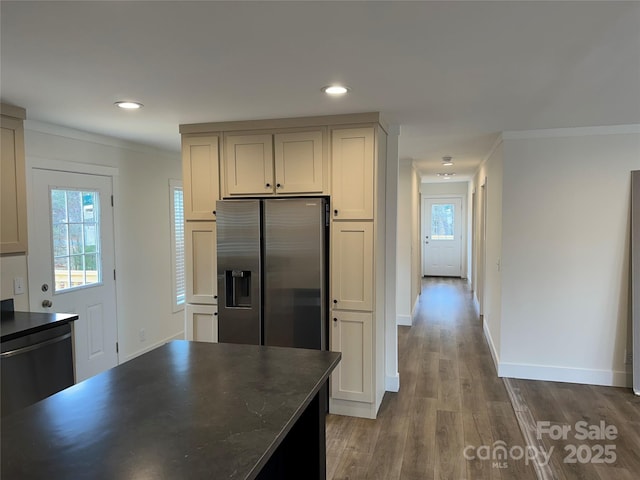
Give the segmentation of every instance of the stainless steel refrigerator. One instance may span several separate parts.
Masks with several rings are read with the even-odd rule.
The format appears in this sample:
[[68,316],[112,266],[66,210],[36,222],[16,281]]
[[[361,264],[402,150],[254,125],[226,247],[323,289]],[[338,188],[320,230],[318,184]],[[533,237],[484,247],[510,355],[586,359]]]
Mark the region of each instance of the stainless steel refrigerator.
[[328,282],[327,278],[328,212],[328,204],[325,198],[288,198],[284,199],[228,200],[218,201],[216,208],[217,230],[218,306],[218,341],[223,342],[320,349],[327,350]]

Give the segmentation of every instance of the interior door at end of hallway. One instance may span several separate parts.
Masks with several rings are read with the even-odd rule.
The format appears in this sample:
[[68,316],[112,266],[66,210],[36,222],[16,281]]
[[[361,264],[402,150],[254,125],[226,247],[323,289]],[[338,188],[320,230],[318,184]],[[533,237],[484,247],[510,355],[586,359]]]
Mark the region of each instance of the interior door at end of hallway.
[[423,201],[422,215],[423,229],[423,276],[446,276],[461,277],[462,218],[462,201],[460,197],[444,198],[431,198],[425,197]]
[[30,309],[35,312],[78,313],[79,319],[73,323],[74,339],[74,364],[76,383],[118,365],[114,237],[113,233],[112,178],[108,176],[55,171],[33,168],[32,173],[32,187],[31,230],[38,233],[29,236],[29,273]]

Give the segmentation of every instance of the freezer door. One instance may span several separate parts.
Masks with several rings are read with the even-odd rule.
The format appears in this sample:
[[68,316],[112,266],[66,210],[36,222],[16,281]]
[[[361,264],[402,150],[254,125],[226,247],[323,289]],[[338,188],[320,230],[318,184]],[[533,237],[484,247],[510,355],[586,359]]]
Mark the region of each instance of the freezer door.
[[327,299],[326,294],[326,249],[325,200],[317,198],[305,199],[276,199],[264,201],[264,345],[319,349],[327,349],[326,334]]
[[261,203],[257,200],[232,200],[230,201],[218,201],[216,206],[217,232],[218,324],[218,342],[261,345],[262,336],[261,329],[261,242],[260,234],[261,224]]

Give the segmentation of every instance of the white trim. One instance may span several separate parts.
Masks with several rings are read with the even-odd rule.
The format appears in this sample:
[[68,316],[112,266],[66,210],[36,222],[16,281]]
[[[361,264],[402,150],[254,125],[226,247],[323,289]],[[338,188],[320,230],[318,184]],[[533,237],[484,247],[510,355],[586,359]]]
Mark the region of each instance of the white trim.
[[[160,154],[174,159],[179,154],[179,150],[167,150],[109,136],[93,133],[76,129],[34,120],[27,119],[24,126],[25,130],[87,142],[107,146],[154,154]],[[176,131],[176,139],[180,136]]]
[[477,297],[477,293],[474,289],[473,292],[472,301],[474,309],[476,315],[478,319],[480,316],[480,306],[479,301]]
[[502,138],[506,140],[515,139],[555,138],[560,137],[571,137],[582,136],[605,135],[632,134],[640,133],[640,124],[630,124],[626,125],[603,126],[583,127],[560,128],[550,129],[531,130],[515,131],[506,131],[502,132]]
[[485,337],[487,341],[492,358],[497,372],[499,377],[504,375],[500,375],[500,370],[499,355],[497,351],[491,335],[490,331],[488,327],[488,323],[485,321],[483,321],[483,329]]
[[603,370],[556,366],[523,364],[509,363],[501,363],[498,367],[498,377],[504,377],[548,381],[608,386],[623,387],[631,387],[631,373],[625,371]]
[[163,345],[173,340],[184,340],[184,330],[176,334],[166,338],[163,340],[157,342],[144,348],[126,356],[120,363],[121,364],[133,359],[158,347]]
[[95,175],[109,176],[114,177],[119,176],[119,169],[115,167],[100,165],[83,163],[61,160],[53,159],[31,155],[27,155],[28,168],[35,168],[44,170],[48,170]]
[[503,143],[504,137],[505,139],[504,134],[505,132],[500,133],[498,136],[487,154],[481,162],[473,176],[475,178],[476,174],[480,171],[481,166],[487,162],[495,152],[498,147]]
[[414,304],[412,308],[411,315],[411,319],[415,318],[415,315],[418,308],[419,298],[420,300],[420,294],[418,294],[415,299]]
[[412,325],[412,316],[408,315],[397,315],[396,322],[397,326],[407,326],[411,327]]
[[385,390],[391,392],[399,392],[400,386],[400,380],[399,373],[397,373],[393,376],[387,375],[385,378]]

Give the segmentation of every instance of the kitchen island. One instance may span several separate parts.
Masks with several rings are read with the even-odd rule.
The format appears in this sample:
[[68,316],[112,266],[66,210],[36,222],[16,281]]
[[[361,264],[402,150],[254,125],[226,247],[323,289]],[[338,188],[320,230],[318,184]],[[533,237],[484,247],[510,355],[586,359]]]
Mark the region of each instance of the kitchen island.
[[2,478],[39,479],[191,479],[308,479],[325,478],[325,434],[326,386],[329,375],[341,359],[339,353],[310,350],[257,346],[173,341],[128,362],[71,387],[2,420],[1,428]]

